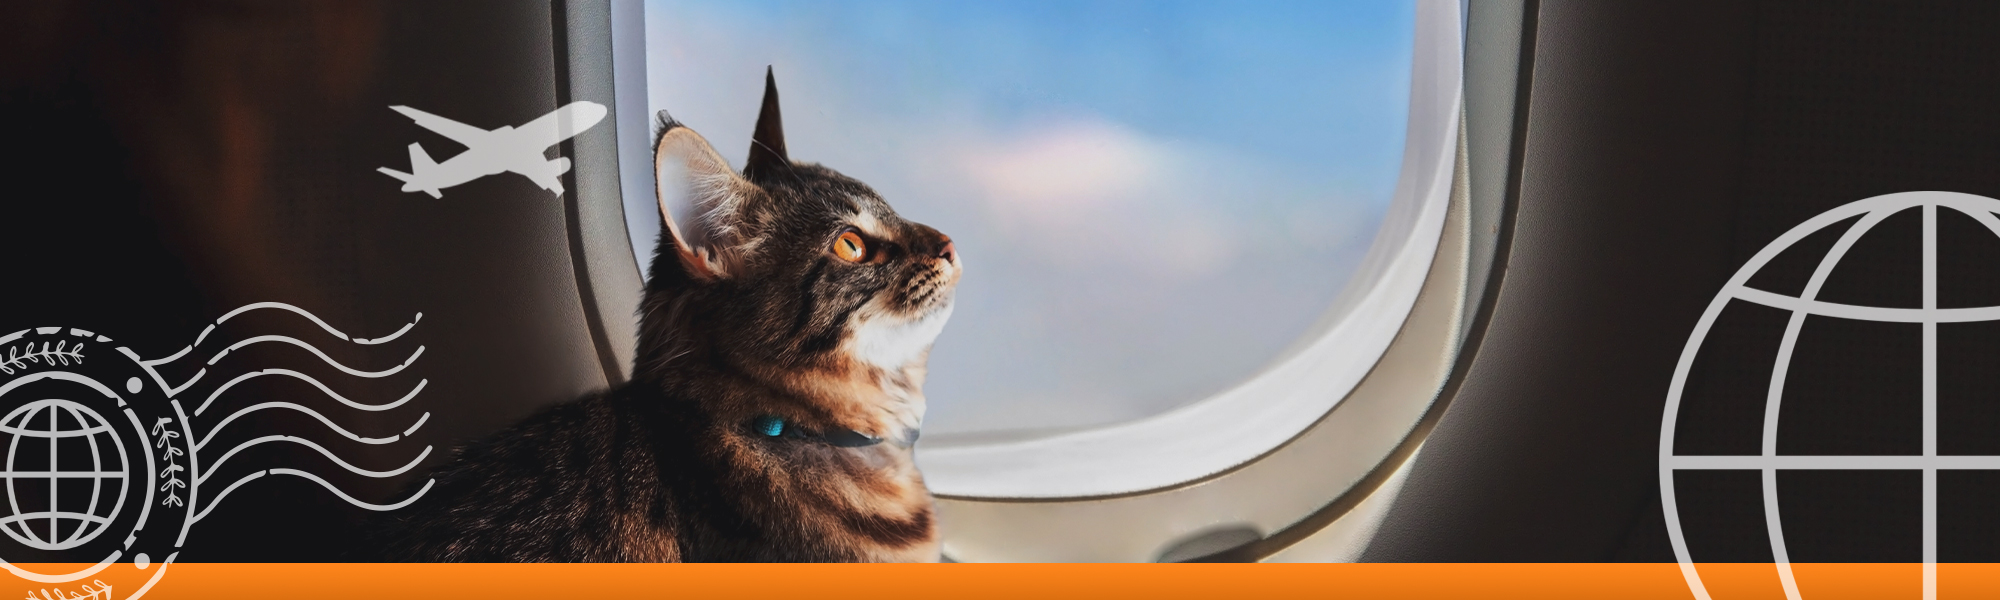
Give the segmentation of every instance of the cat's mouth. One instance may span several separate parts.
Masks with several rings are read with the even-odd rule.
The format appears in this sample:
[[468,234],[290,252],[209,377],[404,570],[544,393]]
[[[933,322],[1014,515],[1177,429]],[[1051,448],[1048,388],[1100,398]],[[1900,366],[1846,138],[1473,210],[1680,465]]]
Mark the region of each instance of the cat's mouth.
[[931,263],[931,268],[909,278],[902,289],[900,304],[912,319],[921,318],[938,309],[950,305],[961,271],[957,258],[954,254]]

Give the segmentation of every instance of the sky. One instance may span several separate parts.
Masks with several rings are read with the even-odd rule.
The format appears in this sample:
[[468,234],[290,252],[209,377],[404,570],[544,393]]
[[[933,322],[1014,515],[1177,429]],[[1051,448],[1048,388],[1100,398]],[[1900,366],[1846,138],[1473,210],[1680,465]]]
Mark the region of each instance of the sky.
[[1397,179],[1406,124],[1414,21],[1413,1],[1264,3],[1124,2],[711,1],[649,0],[645,3],[648,101],[704,135],[737,168],[743,164],[768,65],[776,72],[791,158],[825,165],[871,185],[904,216],[952,235],[966,268],[953,317],[931,354],[925,434],[1083,427],[1143,417],[1208,397],[1254,375],[1317,319],[1344,285],[1373,237]]

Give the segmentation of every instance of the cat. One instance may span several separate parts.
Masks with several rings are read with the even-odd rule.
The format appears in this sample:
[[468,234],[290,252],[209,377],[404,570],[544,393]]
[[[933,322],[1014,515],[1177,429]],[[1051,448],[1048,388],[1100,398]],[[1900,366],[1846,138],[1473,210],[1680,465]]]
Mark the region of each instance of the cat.
[[[746,167],[735,173],[702,136],[661,112],[655,146],[656,187],[664,227],[648,274],[633,378],[622,386],[544,410],[507,430],[472,444],[436,473],[435,489],[396,516],[379,541],[393,558],[422,561],[732,561],[935,561],[941,557],[932,500],[912,459],[925,402],[922,390],[930,346],[951,314],[962,263],[950,238],[930,227],[903,219],[869,186],[820,165],[791,161],[786,150],[774,74],[769,71]],[[669,206],[678,197],[689,201],[690,216],[677,220]]]

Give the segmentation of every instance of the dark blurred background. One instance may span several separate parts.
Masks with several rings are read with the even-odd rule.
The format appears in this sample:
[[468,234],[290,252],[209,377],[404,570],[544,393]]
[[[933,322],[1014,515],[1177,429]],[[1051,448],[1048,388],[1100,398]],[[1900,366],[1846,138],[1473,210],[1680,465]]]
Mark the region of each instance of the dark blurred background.
[[[287,368],[313,374],[356,402],[390,402],[427,379],[426,389],[405,408],[377,413],[342,413],[337,421],[363,435],[395,435],[430,411],[414,442],[377,446],[347,442],[303,414],[264,410],[225,431],[217,445],[274,433],[304,435],[366,469],[400,467],[430,443],[435,464],[451,446],[514,421],[540,405],[571,398],[610,381],[585,323],[565,220],[566,201],[517,177],[489,177],[450,189],[441,200],[403,191],[376,167],[408,168],[407,144],[420,141],[440,160],[462,149],[387,108],[406,104],[485,128],[521,124],[558,106],[558,8],[544,2],[25,2],[0,6],[0,111],[7,151],[0,168],[0,333],[55,324],[101,331],[150,359],[177,352],[221,314],[251,302],[281,301],[307,310],[355,337],[385,336],[422,313],[422,321],[399,341],[385,345],[319,344],[334,360],[368,371],[393,367],[423,345],[423,356],[401,374],[381,379],[344,378],[302,349],[281,344],[255,344],[215,369]],[[309,481],[269,476],[238,489],[189,535],[183,561],[320,561],[367,556],[354,542],[366,515]],[[303,446],[267,443],[232,460],[206,488],[208,494],[256,468],[289,465],[313,471],[365,501],[395,500],[422,469],[385,482],[348,474]],[[270,333],[323,341],[327,335],[300,317],[263,310],[228,322],[215,335],[233,340]],[[238,408],[263,400],[324,397],[300,381],[267,376],[234,388],[221,403]],[[224,347],[210,340],[201,358]]]

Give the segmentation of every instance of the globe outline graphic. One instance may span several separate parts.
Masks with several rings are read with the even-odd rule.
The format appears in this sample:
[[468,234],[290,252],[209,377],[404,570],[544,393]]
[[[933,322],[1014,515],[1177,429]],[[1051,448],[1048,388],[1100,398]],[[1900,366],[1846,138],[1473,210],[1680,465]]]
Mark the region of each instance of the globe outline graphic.
[[[36,549],[55,551],[72,549],[90,542],[109,529],[123,507],[129,488],[131,462],[116,431],[106,419],[87,406],[71,400],[50,398],[28,402],[0,417],[0,433],[11,436],[0,478],[4,480],[8,504],[6,516],[0,518],[0,531],[22,544]],[[92,470],[83,472],[59,469],[59,440],[72,437],[83,437],[91,449]],[[66,478],[88,478],[93,485],[86,513],[61,511],[59,480]],[[47,512],[22,513],[16,483],[24,479],[42,479],[48,483],[49,503]],[[17,469],[16,461],[22,440],[50,440],[47,468],[41,471],[24,471]],[[105,515],[95,514],[106,480],[116,480],[117,494]],[[109,437],[118,462],[115,470],[105,470],[104,450],[97,440],[101,437]],[[33,521],[47,519],[50,534],[46,540],[41,537]],[[78,521],[76,528],[64,536],[60,525],[63,520]],[[31,429],[41,415],[47,415],[48,429]],[[65,429],[65,418],[81,427]]]
[[[1684,578],[1697,600],[1712,600],[1690,555],[1677,507],[1673,475],[1676,470],[1753,470],[1761,472],[1764,519],[1777,573],[1788,600],[1802,600],[1787,551],[1777,501],[1777,472],[1781,470],[1893,470],[1922,472],[1922,516],[1923,598],[1937,598],[1938,470],[2000,470],[2000,456],[1938,455],[1938,323],[2000,321],[2000,307],[1938,308],[1938,209],[1947,208],[1971,217],[1996,236],[2000,236],[2000,200],[1954,192],[1922,191],[1877,196],[1837,207],[1805,221],[1775,239],[1739,268],[1711,301],[1685,344],[1671,381],[1663,416],[1658,459],[1662,506],[1670,540]],[[1809,456],[1777,454],[1778,417],[1790,361],[1806,316],[1922,325],[1922,455]],[[1779,344],[1765,401],[1760,455],[1676,455],[1673,449],[1681,404],[1690,369],[1723,308],[1736,299],[1791,312]],[[1922,308],[1892,308],[1831,303],[1815,299],[1823,284],[1852,245],[1888,216],[1917,207],[1922,210]],[[1780,254],[1808,236],[1859,215],[1821,259],[1802,292],[1795,297],[1747,287],[1747,281]]]
[[[137,446],[123,445],[123,436],[116,436],[113,443],[129,467],[137,472],[128,471],[128,485],[123,487],[132,493],[117,503],[120,507],[136,495],[138,512],[136,520],[120,530],[123,539],[112,548],[108,548],[102,559],[73,571],[57,573],[31,571],[8,560],[4,554],[0,552],[0,569],[24,580],[48,584],[61,584],[96,575],[127,555],[153,516],[156,480],[153,469],[152,442],[134,409],[125,397],[91,376],[65,370],[45,370],[17,377],[0,383],[0,402],[6,402],[9,394],[25,385],[40,381],[61,381],[79,385],[88,390],[80,395],[109,404],[114,404],[125,417],[124,423],[130,427],[129,433]],[[144,365],[136,355],[122,353],[131,365],[143,369]],[[33,330],[39,335],[60,335],[58,327]],[[0,339],[19,338],[25,331]],[[79,330],[70,330],[73,335],[85,335]],[[108,338],[99,337],[99,342],[109,342]],[[165,571],[155,571],[156,576]]]

